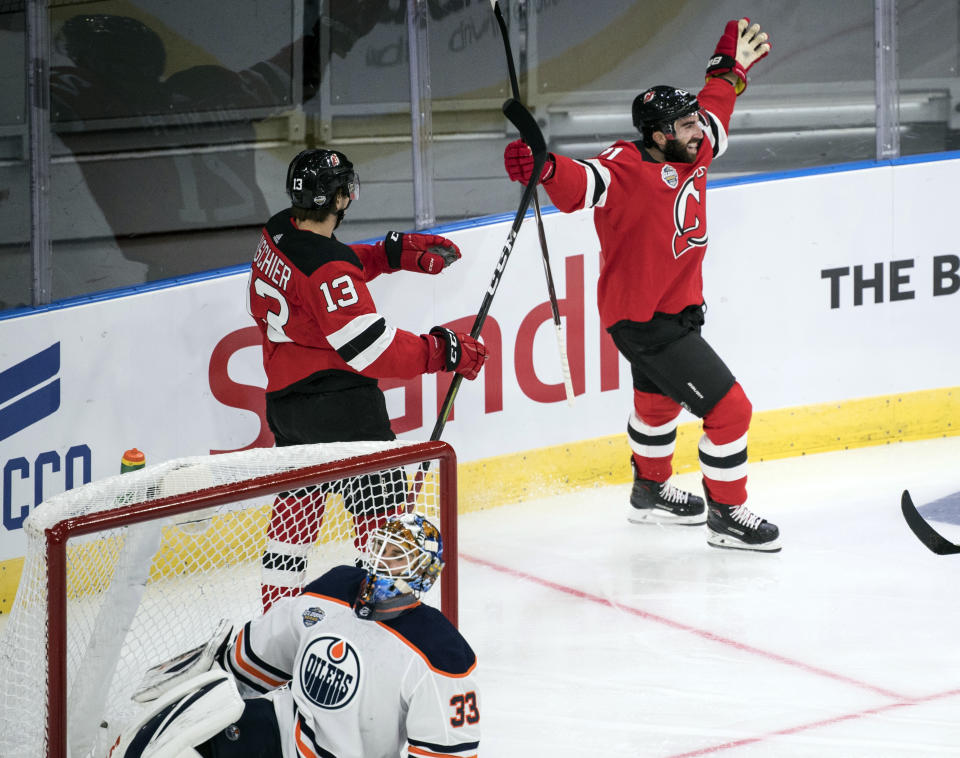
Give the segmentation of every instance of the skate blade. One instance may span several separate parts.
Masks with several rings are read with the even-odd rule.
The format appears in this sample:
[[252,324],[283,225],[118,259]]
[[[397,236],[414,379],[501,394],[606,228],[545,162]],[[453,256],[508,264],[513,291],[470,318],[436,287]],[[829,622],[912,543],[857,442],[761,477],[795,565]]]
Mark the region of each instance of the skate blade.
[[630,506],[626,519],[631,523],[642,525],[668,525],[691,526],[702,525],[706,523],[706,512],[687,516],[677,516],[664,511],[649,509],[637,509]]
[[758,552],[780,552],[782,547],[778,538],[767,543],[755,544],[746,543],[728,535],[721,535],[711,531],[708,535],[707,541],[710,546],[715,548]]

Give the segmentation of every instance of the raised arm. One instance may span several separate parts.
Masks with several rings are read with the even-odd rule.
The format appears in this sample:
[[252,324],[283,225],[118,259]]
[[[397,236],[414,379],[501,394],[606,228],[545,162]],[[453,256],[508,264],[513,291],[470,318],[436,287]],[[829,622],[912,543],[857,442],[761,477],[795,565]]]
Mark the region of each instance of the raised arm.
[[746,88],[748,80],[747,73],[750,68],[769,53],[771,48],[766,32],[761,31],[759,23],[750,24],[749,18],[728,21],[723,34],[718,42],[713,55],[709,60],[706,75],[708,80],[713,77],[721,77],[733,84],[737,95],[741,94]]

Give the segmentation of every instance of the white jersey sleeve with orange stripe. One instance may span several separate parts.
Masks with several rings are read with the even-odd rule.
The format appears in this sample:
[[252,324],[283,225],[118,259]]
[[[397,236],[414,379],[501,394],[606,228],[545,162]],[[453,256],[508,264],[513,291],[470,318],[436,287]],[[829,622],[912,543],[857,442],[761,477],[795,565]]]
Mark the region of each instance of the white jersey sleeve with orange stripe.
[[[241,695],[246,698],[257,696],[286,685],[289,681],[299,642],[295,631],[287,629],[285,634],[284,615],[268,613],[244,625],[235,636],[227,653],[225,667],[234,675]],[[277,606],[290,601],[280,601]]]

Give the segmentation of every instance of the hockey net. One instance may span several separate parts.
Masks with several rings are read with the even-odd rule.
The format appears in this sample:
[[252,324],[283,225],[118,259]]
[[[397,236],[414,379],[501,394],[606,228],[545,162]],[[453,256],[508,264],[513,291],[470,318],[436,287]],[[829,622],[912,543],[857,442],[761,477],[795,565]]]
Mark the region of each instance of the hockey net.
[[399,441],[342,443],[251,450],[221,455],[178,459],[94,482],[46,501],[26,520],[27,550],[16,599],[0,640],[0,670],[4,681],[0,701],[0,756],[74,758],[102,755],[123,724],[137,715],[137,706],[130,698],[146,668],[207,641],[222,618],[239,624],[261,613],[262,555],[274,547],[271,517],[280,504],[303,521],[285,526],[286,538],[301,531],[308,581],[336,564],[353,564],[368,530],[392,513],[414,510],[437,524],[443,536],[445,568],[438,585],[422,597],[457,623],[456,455],[446,442],[408,443]]

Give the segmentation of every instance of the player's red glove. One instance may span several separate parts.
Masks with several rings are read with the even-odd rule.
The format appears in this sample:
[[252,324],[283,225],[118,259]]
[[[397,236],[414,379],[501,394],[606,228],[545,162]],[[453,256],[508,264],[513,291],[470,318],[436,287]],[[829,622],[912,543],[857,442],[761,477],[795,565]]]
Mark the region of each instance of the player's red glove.
[[751,66],[769,53],[768,35],[760,30],[759,24],[750,25],[749,18],[728,21],[714,53],[708,63],[706,74],[708,78],[732,72],[739,78],[735,88],[737,95],[743,92],[747,84],[747,72]]
[[427,373],[433,373],[440,371],[454,371],[468,379],[475,379],[489,353],[483,343],[464,333],[456,333],[446,327],[436,326],[426,335],[422,335],[428,346]]
[[[519,139],[508,144],[504,153],[504,162],[506,170],[510,179],[525,184],[530,180],[534,164],[532,152],[529,146]],[[552,155],[549,155],[541,173],[540,182],[546,181],[553,175],[555,168],[555,162]]]
[[384,247],[389,266],[395,270],[402,269],[419,273],[438,274],[446,267],[461,258],[459,247],[449,239],[438,235],[389,232],[384,240]]

